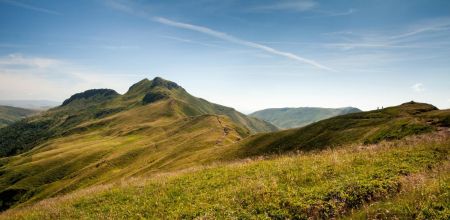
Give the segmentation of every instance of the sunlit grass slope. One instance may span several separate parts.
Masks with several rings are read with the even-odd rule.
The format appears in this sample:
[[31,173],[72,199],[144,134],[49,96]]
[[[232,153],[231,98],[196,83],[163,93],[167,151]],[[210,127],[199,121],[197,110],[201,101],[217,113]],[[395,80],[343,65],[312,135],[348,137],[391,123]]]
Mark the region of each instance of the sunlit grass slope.
[[[364,218],[368,216],[411,217],[426,219],[448,219],[449,212],[450,140],[448,131],[441,131],[430,134],[406,138],[406,139],[369,145],[352,145],[345,148],[325,150],[315,153],[294,154],[261,160],[246,160],[226,165],[218,165],[189,172],[182,172],[150,178],[96,187],[53,199],[45,200],[33,206],[18,208],[3,213],[0,217],[7,219],[53,219],[57,218],[80,219],[136,219],[140,218],[155,219],[191,219],[195,218],[216,219],[295,219],[345,217]],[[408,194],[422,189],[426,194],[416,193]],[[392,201],[396,205],[389,205]],[[424,198],[429,195],[433,197]]]
[[[388,140],[397,140],[411,135],[442,130],[449,125],[450,112],[446,110],[437,110],[434,106],[418,103],[409,103],[377,111],[351,114],[324,120],[303,128],[271,133],[253,134],[259,132],[277,130],[273,125],[244,115],[230,108],[210,103],[202,99],[193,97],[177,84],[160,78],[150,80],[145,79],[133,85],[126,94],[122,95],[108,89],[89,90],[75,95],[65,101],[62,106],[50,110],[42,114],[21,121],[0,130],[0,190],[0,209],[17,208],[48,198],[63,195],[86,188],[100,186],[126,179],[151,177],[162,172],[172,172],[214,163],[225,163],[250,156],[257,156],[300,151],[319,150],[354,144],[373,144]],[[261,174],[265,178],[280,175],[276,169],[295,170],[298,163],[285,163],[281,161],[292,161],[285,158],[257,163],[254,174],[243,168],[223,166],[223,179],[219,180],[219,171],[210,171],[216,174],[217,187],[228,184],[242,184],[241,177],[251,182]],[[197,187],[203,181],[206,187],[211,182],[199,173],[191,187]],[[411,164],[411,169],[421,168],[423,164]],[[313,160],[314,156],[310,155],[301,160]],[[218,192],[211,199],[230,191]],[[430,149],[414,148],[419,153]],[[201,194],[201,190],[192,188],[192,192]],[[239,189],[239,185],[228,185],[227,187]],[[313,166],[305,161],[300,166]],[[349,167],[341,172],[350,172]],[[190,187],[180,183],[184,189]],[[342,153],[343,158],[350,152]],[[164,186],[155,185],[156,189]],[[207,202],[199,199],[199,203]],[[280,209],[276,205],[273,210]],[[234,203],[236,199],[227,202]]]
[[167,171],[189,167],[211,160],[216,151],[240,140],[257,131],[270,131],[276,128],[268,123],[248,117],[230,108],[217,105],[192,96],[175,83],[158,78],[151,80],[144,80],[132,86],[126,94],[120,95],[112,90],[104,89],[92,90],[77,94],[66,100],[62,106],[52,109],[38,116],[22,121],[0,131],[0,149],[4,154],[13,156],[0,158],[0,208],[5,209],[17,204],[35,201],[92,185],[109,182],[114,180],[133,176],[150,175],[155,172]]
[[377,143],[383,140],[393,140],[400,139],[406,136],[434,131],[439,129],[439,127],[450,127],[450,110],[439,110],[435,107],[428,104],[412,102],[408,102],[401,105],[368,112],[353,113],[324,120],[301,128],[263,134],[257,134],[237,144],[234,151],[226,152],[233,158],[237,156],[241,157],[267,154],[274,153],[281,153],[299,150],[304,151],[331,148],[351,143],[370,144]]
[[267,121],[277,126],[277,127],[285,129],[302,127],[313,123],[319,121],[329,118],[350,113],[361,112],[361,110],[352,107],[338,108],[330,108],[308,107],[302,107],[298,108],[271,108],[258,111],[249,115],[266,121]]
[[[247,129],[249,134],[251,133],[275,131],[277,128],[271,124],[255,118],[248,117],[243,114],[238,112],[231,108],[211,103],[207,101],[193,96],[181,87],[175,83],[157,77],[152,80],[145,79],[133,85],[126,94],[122,95],[117,94],[114,90],[106,89],[95,89],[76,94],[66,100],[62,106],[50,110],[38,116],[23,120],[6,128],[0,129],[0,157],[15,155],[26,151],[48,140],[73,133],[82,131],[83,124],[100,121],[102,124],[97,123],[95,126],[104,128],[110,123],[115,123],[104,119],[116,114],[161,101],[172,100],[172,109],[160,109],[151,113],[143,112],[146,120],[157,120],[161,117],[168,117],[177,118],[198,116],[207,114],[224,115],[231,119],[236,124]],[[136,121],[128,127],[148,122],[149,121]]]

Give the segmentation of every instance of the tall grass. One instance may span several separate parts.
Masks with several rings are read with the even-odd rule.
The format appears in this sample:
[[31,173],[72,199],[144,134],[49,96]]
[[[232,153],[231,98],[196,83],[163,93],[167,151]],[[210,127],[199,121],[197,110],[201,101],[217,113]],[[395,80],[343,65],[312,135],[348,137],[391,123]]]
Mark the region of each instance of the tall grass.
[[[412,201],[426,198],[414,196],[407,198],[405,192],[409,192],[412,185],[427,186],[428,182],[414,184],[415,179],[428,173],[437,173],[426,178],[431,180],[434,189],[448,194],[448,187],[450,138],[447,131],[425,135],[412,137],[401,140],[370,145],[325,150],[318,153],[305,153],[254,160],[250,159],[229,164],[224,164],[171,175],[162,175],[148,179],[136,180],[122,184],[100,186],[53,199],[43,201],[33,206],[18,208],[3,213],[0,217],[7,219],[49,219],[53,218],[92,219],[114,218],[119,219],[155,218],[166,219],[285,219],[332,218],[352,215],[356,217],[373,216],[377,209],[366,208],[375,202],[392,200],[396,198]],[[426,200],[430,205],[420,206],[418,213],[433,213],[429,215],[414,215],[418,217],[444,218],[449,209],[448,195],[431,200]],[[410,213],[407,206],[396,206],[402,210],[397,213]],[[434,200],[443,205],[435,206]]]

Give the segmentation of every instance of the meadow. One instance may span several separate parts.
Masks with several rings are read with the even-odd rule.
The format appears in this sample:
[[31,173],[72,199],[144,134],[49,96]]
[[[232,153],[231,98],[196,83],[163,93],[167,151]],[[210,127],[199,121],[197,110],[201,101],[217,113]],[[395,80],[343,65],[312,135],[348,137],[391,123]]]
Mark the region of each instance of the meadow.
[[36,204],[4,212],[0,217],[6,219],[52,219],[56,218],[73,219],[218,219],[295,219],[343,217],[360,219],[380,217],[385,218],[447,219],[450,215],[449,203],[450,169],[449,153],[450,147],[450,134],[447,130],[434,133],[409,137],[402,140],[386,141],[371,145],[352,145],[315,152],[246,159],[227,164],[218,164],[181,171],[165,173],[149,178],[139,178],[107,185],[102,185],[43,201]]

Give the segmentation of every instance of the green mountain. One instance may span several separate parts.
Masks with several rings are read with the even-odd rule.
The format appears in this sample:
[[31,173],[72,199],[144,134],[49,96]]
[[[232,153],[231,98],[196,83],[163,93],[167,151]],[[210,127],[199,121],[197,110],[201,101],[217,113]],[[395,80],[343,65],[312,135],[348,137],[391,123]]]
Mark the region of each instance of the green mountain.
[[37,113],[39,111],[27,109],[14,107],[8,106],[0,106],[0,128],[9,125],[13,123],[29,116]]
[[[226,116],[204,115],[191,120],[185,118],[179,130],[177,122],[163,129],[175,129],[165,139],[155,145],[129,133],[118,133],[129,138],[124,140],[102,136],[101,142],[96,135],[88,136],[82,133],[67,140],[63,137],[57,139],[21,155],[6,159],[2,168],[2,185],[6,175],[12,177],[13,170],[23,176],[35,169],[41,169],[23,180],[18,176],[9,179],[12,185],[3,191],[2,198],[12,198],[12,191],[38,185],[42,180],[46,182],[44,193],[34,188],[34,197],[29,202],[0,214],[1,219],[39,219],[60,218],[64,219],[95,218],[128,219],[132,218],[153,219],[253,219],[327,219],[334,218],[369,219],[448,219],[450,211],[450,110],[439,110],[432,105],[411,102],[397,106],[374,111],[357,113],[326,119],[302,128],[253,135],[242,140],[238,130]],[[50,181],[71,169],[77,170],[57,184]],[[217,118],[229,129],[222,129],[219,125],[216,132],[209,132]],[[104,158],[88,167],[83,167],[80,161],[93,160],[99,157]],[[158,135],[147,130],[137,134],[156,140]],[[102,131],[112,134],[117,132],[115,124]],[[32,201],[48,197],[55,197],[33,205]],[[192,147],[182,146],[178,142],[191,142]],[[151,110],[147,109],[130,114],[138,115]],[[198,152],[198,144],[209,145]],[[160,98],[155,104],[166,105]],[[126,176],[111,182],[112,177]],[[70,186],[80,189],[72,193]],[[167,169],[169,163],[177,166]],[[222,144],[217,144],[217,140],[225,140]],[[209,143],[205,140],[215,135]],[[181,134],[181,138],[170,139]],[[171,155],[166,148],[173,150]]]
[[352,107],[338,108],[329,108],[307,107],[302,107],[298,108],[274,108],[266,109],[255,112],[249,115],[269,122],[277,126],[277,127],[285,129],[302,127],[307,125],[318,121],[336,116],[357,112],[361,112],[361,110]]
[[[375,144],[387,140],[394,140],[401,139],[407,136],[439,130],[440,127],[450,127],[450,110],[439,110],[434,106],[423,103],[409,102],[401,105],[372,111],[355,113],[339,116],[317,122],[301,128],[287,130],[271,133],[254,135],[237,144],[238,154],[244,156],[248,156],[297,151],[305,151],[332,148],[343,145],[352,144]],[[234,158],[236,152],[232,152]]]
[[[450,136],[450,110],[439,110],[432,105],[412,102],[380,110],[343,115],[323,120],[301,128],[279,131],[271,124],[244,115],[230,108],[218,105],[192,96],[177,84],[157,77],[151,81],[146,79],[134,84],[123,96],[110,89],[89,90],[72,96],[60,106],[0,129],[0,209],[7,210],[0,215],[1,219],[16,219],[145,218],[191,219],[196,218],[275,218],[284,219],[327,218],[359,216],[378,216],[378,209],[367,208],[376,202],[398,201],[399,206],[389,206],[389,213],[397,213],[391,217],[422,216],[426,219],[445,218],[448,208],[448,189]],[[421,178],[420,184],[415,182],[417,176]],[[415,204],[422,197],[423,204]],[[430,196],[435,200],[423,200]]]
[[0,206],[2,210],[16,204],[30,202],[65,193],[96,184],[104,183],[126,177],[148,175],[152,173],[189,167],[211,159],[208,155],[225,146],[238,141],[254,133],[275,131],[276,127],[266,122],[242,114],[231,108],[211,103],[205,100],[192,96],[175,83],[157,77],[152,80],[145,79],[132,86],[126,94],[121,95],[112,90],[106,89],[89,90],[72,96],[60,106],[18,122],[0,130],[0,174]]

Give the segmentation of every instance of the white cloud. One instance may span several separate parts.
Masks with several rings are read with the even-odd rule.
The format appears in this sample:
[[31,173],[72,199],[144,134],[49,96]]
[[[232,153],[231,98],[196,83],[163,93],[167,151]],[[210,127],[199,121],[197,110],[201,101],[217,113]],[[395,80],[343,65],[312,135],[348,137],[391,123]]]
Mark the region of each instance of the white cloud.
[[118,90],[118,92],[123,92],[134,82],[130,80],[140,80],[129,75],[109,74],[90,70],[75,64],[66,61],[43,57],[32,57],[19,54],[14,54],[6,56],[0,57],[0,99],[45,99],[62,100],[77,92],[95,88],[112,88]]
[[61,13],[51,10],[44,8],[38,7],[28,4],[20,2],[16,0],[17,1],[9,0],[0,0],[0,3],[2,3],[18,7],[30,10],[44,13],[48,14],[57,15],[61,15]]
[[450,17],[445,17],[441,18],[428,20],[423,21],[410,27],[410,29],[406,32],[396,35],[389,37],[394,40],[412,37],[414,36],[432,32],[437,32],[446,31],[450,30]]
[[313,12],[320,14],[318,15],[311,16],[305,18],[318,18],[329,17],[333,17],[346,16],[354,14],[358,10],[351,8],[345,11],[331,11],[317,10],[313,10]]
[[449,43],[446,37],[450,35],[450,17],[443,17],[436,19],[427,19],[410,25],[406,28],[400,27],[394,30],[386,31],[369,32],[367,31],[340,31],[322,34],[325,36],[329,36],[331,40],[341,39],[343,42],[333,43],[326,43],[322,46],[329,48],[335,48],[344,50],[357,49],[385,49],[424,48],[437,48],[448,47]]
[[46,68],[59,65],[61,64],[61,61],[55,59],[47,58],[41,58],[37,57],[27,58],[24,57],[20,54],[11,54],[7,56],[0,59],[0,68],[11,68],[15,66],[20,67],[41,68]]
[[163,38],[168,39],[185,43],[201,45],[207,47],[212,47],[216,48],[227,49],[227,48],[220,46],[214,44],[208,43],[197,41],[196,41],[189,39],[183,38],[172,36],[160,36]]
[[416,92],[421,92],[425,91],[424,85],[421,83],[418,83],[414,84],[411,88]]
[[261,44],[249,41],[244,40],[229,34],[212,29],[207,27],[186,23],[181,22],[172,20],[162,17],[153,17],[141,10],[134,9],[131,5],[126,5],[121,3],[117,1],[107,1],[107,5],[113,9],[138,16],[162,24],[183,29],[194,31],[201,33],[226,41],[237,44],[264,51],[271,54],[276,55],[311,65],[319,69],[330,71],[334,71],[333,69],[322,64],[314,60],[308,59],[289,52],[278,50],[274,48]]
[[184,29],[190,30],[198,32],[230,42],[261,50],[269,53],[287,58],[293,60],[308,64],[320,69],[327,70],[332,70],[332,69],[317,62],[313,60],[301,57],[292,53],[278,50],[268,46],[261,44],[249,41],[243,40],[223,32],[221,32],[202,26],[195,25],[171,20],[166,18],[160,17],[154,17],[153,20],[162,24],[163,24],[179,28]]
[[317,2],[310,0],[281,0],[273,4],[257,6],[252,8],[251,11],[262,11],[260,12],[269,11],[281,11],[279,10],[296,11],[301,12],[310,10],[314,8],[318,5]]

